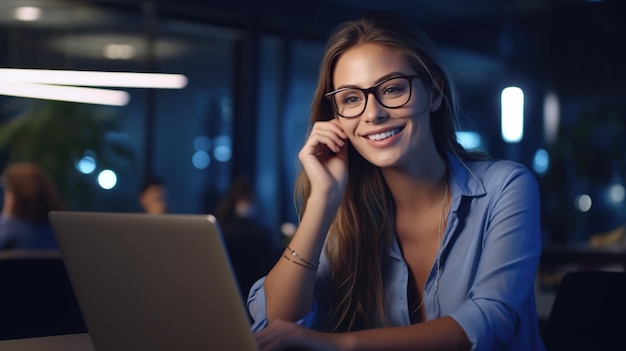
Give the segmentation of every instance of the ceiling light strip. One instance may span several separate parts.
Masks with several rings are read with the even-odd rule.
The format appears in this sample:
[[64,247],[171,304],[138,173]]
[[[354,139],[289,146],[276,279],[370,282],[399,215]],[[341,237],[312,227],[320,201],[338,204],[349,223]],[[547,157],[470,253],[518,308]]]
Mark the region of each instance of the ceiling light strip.
[[59,70],[17,69],[0,69],[0,82],[16,82],[84,86],[109,87],[141,88],[183,89],[187,84],[187,77],[181,74],[149,73],[121,72],[85,71]]
[[39,84],[25,83],[7,82],[0,85],[0,95],[51,100],[96,104],[115,106],[123,106],[127,104],[130,98],[128,93],[124,91],[92,88],[61,86]]

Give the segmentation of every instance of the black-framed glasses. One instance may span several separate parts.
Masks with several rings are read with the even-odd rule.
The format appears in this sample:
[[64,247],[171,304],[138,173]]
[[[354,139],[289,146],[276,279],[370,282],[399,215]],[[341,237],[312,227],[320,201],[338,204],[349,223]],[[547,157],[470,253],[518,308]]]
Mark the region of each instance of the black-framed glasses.
[[405,75],[392,77],[384,80],[371,87],[366,89],[353,87],[342,88],[325,94],[325,97],[331,100],[331,104],[338,115],[345,118],[352,118],[360,116],[365,111],[370,93],[372,93],[378,102],[383,106],[387,108],[399,108],[407,104],[411,98],[412,90],[412,81],[419,77],[416,75]]

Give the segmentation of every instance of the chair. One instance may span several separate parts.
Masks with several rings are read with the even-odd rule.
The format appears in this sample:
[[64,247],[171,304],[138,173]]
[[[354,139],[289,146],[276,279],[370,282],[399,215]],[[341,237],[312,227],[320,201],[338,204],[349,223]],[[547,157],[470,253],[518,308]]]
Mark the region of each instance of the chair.
[[27,252],[3,252],[0,256],[0,340],[16,339],[67,334],[82,333],[87,331],[81,312],[63,262],[58,252],[39,251]]
[[583,350],[606,351],[617,350],[626,351],[626,272],[594,270],[587,271],[575,271],[567,273],[563,278],[556,293],[555,299],[545,327],[544,338],[545,344],[548,351],[558,351],[563,350],[572,351]]
[[255,282],[260,278],[266,275],[275,263],[278,258],[280,253],[276,251],[269,235],[264,228],[249,220],[241,219],[242,220],[225,223],[221,226],[224,236],[224,241],[236,278],[240,292],[245,303],[250,289]]

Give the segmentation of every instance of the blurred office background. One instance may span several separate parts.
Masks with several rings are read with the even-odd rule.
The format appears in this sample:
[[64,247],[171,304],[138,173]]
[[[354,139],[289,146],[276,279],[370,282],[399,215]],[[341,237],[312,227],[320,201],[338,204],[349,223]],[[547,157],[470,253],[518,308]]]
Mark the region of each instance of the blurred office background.
[[[0,68],[182,74],[186,79],[180,88],[99,87],[125,92],[126,99],[108,104],[66,102],[24,97],[11,89],[13,83],[0,72],[0,166],[19,160],[37,161],[51,172],[72,210],[140,212],[137,196],[143,180],[154,175],[166,183],[168,207],[173,213],[213,213],[219,200],[236,179],[247,179],[256,191],[256,217],[274,233],[278,244],[297,222],[292,199],[293,182],[298,170],[297,153],[306,135],[310,99],[316,83],[318,67],[327,35],[339,22],[369,10],[398,10],[416,21],[434,38],[444,64],[457,84],[466,118],[460,138],[467,147],[484,150],[494,157],[518,160],[534,171],[541,187],[544,244],[587,243],[593,234],[614,232],[626,221],[624,180],[626,169],[626,64],[626,3],[621,0],[404,0],[217,1],[207,0],[1,0],[0,5]],[[523,93],[523,123],[511,135],[503,134],[501,98],[506,87],[520,88],[513,93]]]

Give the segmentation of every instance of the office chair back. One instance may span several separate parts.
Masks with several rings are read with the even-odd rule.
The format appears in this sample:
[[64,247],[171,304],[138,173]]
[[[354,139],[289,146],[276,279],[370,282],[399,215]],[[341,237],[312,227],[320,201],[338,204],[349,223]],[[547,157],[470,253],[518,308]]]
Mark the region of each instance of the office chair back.
[[86,332],[86,327],[63,262],[58,253],[38,252],[26,252],[4,253],[0,256],[0,340],[16,339],[34,337],[69,334]]
[[591,271],[576,271],[568,273],[564,276],[558,289],[545,329],[544,340],[548,351],[557,351],[564,350],[571,351],[584,350],[605,351],[618,350],[622,351],[626,350],[626,272],[593,270]]

